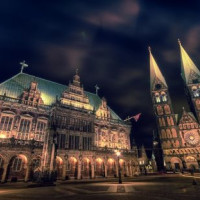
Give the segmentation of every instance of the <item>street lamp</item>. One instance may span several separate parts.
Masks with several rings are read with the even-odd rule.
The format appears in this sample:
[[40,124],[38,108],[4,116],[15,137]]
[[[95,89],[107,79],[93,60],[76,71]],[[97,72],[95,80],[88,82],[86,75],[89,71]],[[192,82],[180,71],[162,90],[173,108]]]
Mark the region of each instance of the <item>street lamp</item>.
[[118,180],[119,184],[122,184],[121,174],[121,170],[120,165],[119,158],[121,154],[119,151],[116,151],[116,153],[118,160],[118,172],[119,182]]

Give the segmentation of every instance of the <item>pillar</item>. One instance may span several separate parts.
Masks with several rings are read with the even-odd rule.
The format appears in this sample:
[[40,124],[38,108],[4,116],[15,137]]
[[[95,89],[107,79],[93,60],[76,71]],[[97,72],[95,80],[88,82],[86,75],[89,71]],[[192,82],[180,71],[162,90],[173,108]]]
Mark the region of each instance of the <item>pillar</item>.
[[78,164],[78,170],[77,179],[81,179],[81,161],[79,161]]
[[6,177],[9,163],[5,162],[7,163],[4,163],[3,168],[4,170],[2,176],[1,182],[4,183],[6,181]]
[[62,180],[66,180],[66,166],[67,162],[65,161],[64,160],[63,166],[62,179]]
[[91,166],[91,178],[94,179],[95,177],[95,172],[94,163],[92,163]]
[[119,172],[118,161],[114,162],[116,163],[115,167],[116,165],[116,177],[120,176],[119,175]]
[[126,175],[129,176],[130,175],[129,172],[129,165],[127,163],[125,167],[126,169]]
[[107,178],[107,162],[104,166],[105,174],[105,178]]
[[24,181],[27,182],[28,182],[30,178],[30,175],[31,167],[33,167],[29,164],[27,164],[27,167]]

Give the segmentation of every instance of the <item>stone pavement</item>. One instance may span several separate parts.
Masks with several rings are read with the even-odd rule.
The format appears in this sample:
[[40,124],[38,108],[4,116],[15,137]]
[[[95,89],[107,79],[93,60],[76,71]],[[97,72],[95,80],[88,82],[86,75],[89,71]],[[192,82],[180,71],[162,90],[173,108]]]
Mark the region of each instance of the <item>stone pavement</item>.
[[116,179],[115,181],[109,180],[102,182],[94,182],[70,183],[60,183],[56,186],[47,187],[31,188],[19,188],[10,187],[6,188],[5,184],[3,188],[0,187],[0,200],[38,200],[42,199],[51,200],[60,200],[64,199],[71,200],[80,200],[85,199],[90,200],[111,200],[115,199],[120,200],[129,200],[134,199],[143,200],[178,200],[182,199],[187,200],[197,200],[200,195],[200,179],[197,185],[193,186],[192,182],[193,178],[185,177],[175,174],[176,175],[150,176],[138,177],[133,179],[129,179],[123,180],[123,184],[118,184]]

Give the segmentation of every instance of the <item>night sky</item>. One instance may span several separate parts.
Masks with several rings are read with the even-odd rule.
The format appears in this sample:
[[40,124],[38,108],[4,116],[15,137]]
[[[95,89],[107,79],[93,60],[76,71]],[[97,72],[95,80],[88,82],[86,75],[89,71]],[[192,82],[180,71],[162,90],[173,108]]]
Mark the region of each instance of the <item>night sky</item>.
[[0,76],[0,82],[6,80],[20,71],[20,67],[19,62],[25,60],[30,65],[23,72],[68,85],[74,74],[78,66],[82,82],[86,91],[95,92],[94,86],[98,84],[100,88],[99,95],[106,98],[111,108],[123,119],[141,112],[141,117],[137,123],[133,122],[133,134],[136,140],[137,144],[145,143],[145,146],[151,146],[152,130],[155,129],[155,120],[153,114],[150,93],[149,57],[147,48],[150,44],[154,56],[168,84],[175,112],[180,114],[183,106],[188,107],[184,93],[183,82],[180,76],[181,67],[179,50],[177,39],[180,38],[184,47],[198,67],[200,67],[200,59],[199,55],[200,47],[200,1],[186,0],[170,0],[166,1],[160,0],[148,0],[144,1],[130,0],[125,0],[121,1],[115,0],[82,0],[78,1],[74,0],[33,0],[6,0],[0,2],[0,63],[1,67]]

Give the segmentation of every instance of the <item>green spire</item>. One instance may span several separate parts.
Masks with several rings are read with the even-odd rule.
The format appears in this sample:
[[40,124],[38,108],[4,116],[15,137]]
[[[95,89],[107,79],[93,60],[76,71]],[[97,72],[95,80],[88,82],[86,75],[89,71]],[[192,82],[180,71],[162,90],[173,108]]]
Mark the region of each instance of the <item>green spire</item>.
[[150,63],[150,78],[151,90],[153,90],[156,83],[158,83],[163,84],[167,89],[167,85],[165,79],[162,74],[153,56],[151,52],[151,48],[149,47]]
[[200,72],[199,70],[193,62],[185,50],[182,46],[182,45],[179,39],[178,38],[178,42],[180,47],[181,63],[181,73],[182,77],[184,80],[186,84],[194,83],[193,82],[194,79],[199,79],[200,77]]

